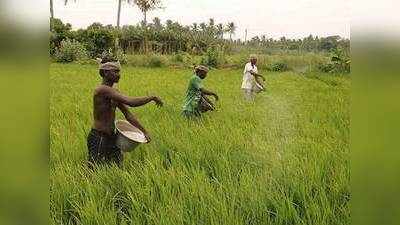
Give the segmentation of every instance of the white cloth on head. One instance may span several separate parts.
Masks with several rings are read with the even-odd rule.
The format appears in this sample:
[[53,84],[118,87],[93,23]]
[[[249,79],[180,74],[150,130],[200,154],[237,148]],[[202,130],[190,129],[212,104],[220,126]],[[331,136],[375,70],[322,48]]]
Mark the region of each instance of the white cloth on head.
[[253,54],[251,54],[249,58],[249,60],[256,59],[257,59],[257,55]]
[[250,72],[258,73],[258,69],[257,69],[256,65],[252,65],[251,62],[248,62],[245,66],[243,78],[242,84],[241,88],[244,89],[250,89],[252,90],[256,82],[254,77]]
[[200,70],[204,71],[208,73],[209,71],[208,67],[207,67],[203,65],[200,65],[195,67],[195,71]]

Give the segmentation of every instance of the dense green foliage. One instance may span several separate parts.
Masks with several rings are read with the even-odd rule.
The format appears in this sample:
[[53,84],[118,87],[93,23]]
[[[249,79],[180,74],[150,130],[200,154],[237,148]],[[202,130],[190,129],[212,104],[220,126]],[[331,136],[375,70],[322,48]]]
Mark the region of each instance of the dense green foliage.
[[287,64],[283,62],[278,62],[270,64],[267,68],[267,70],[275,72],[283,72],[288,70],[289,69]]
[[270,38],[269,39],[264,35],[260,37],[257,36],[251,39],[248,43],[249,46],[256,47],[262,47],[269,50],[273,49],[292,50],[311,51],[315,52],[320,51],[330,51],[338,48],[347,49],[349,50],[350,46],[350,41],[346,39],[343,39],[339,36],[319,37],[315,36],[315,37],[311,35],[305,38],[301,39],[287,39],[283,37],[277,40]]
[[206,65],[210,67],[216,68],[221,65],[226,63],[226,61],[224,53],[220,48],[219,46],[212,46],[207,49],[207,50],[201,61],[201,64]]
[[148,66],[153,67],[160,67],[164,65],[165,63],[165,61],[164,63],[162,58],[163,57],[161,57],[157,55],[151,55],[149,58]]
[[104,26],[99,23],[95,23],[91,25],[86,29],[80,29],[73,33],[75,39],[79,41],[85,45],[91,57],[97,57],[101,55],[105,51],[115,48],[115,43],[117,35],[115,27],[109,26]]
[[[180,111],[191,70],[161,68],[153,69],[124,66],[118,88],[127,95],[138,96],[150,94],[161,95],[166,105],[160,109],[150,105],[132,110],[147,128],[153,137],[152,143],[141,146],[131,153],[125,155],[125,169],[102,168],[95,172],[88,171],[85,167],[87,153],[86,136],[92,124],[92,91],[100,81],[97,66],[69,64],[51,64],[50,72],[50,224],[166,224],[192,224],[267,225],[308,224],[329,225],[350,224],[349,201],[350,197],[349,174],[350,79],[346,76],[316,74],[304,76],[291,72],[277,73],[266,73],[260,70],[267,78],[267,91],[257,96],[254,104],[243,102],[240,87],[243,70],[212,70],[205,82],[205,87],[216,91],[221,99],[217,106],[217,111],[206,114],[203,121],[189,122],[182,118]],[[293,66],[297,59],[286,58]]]
[[70,23],[64,24],[61,20],[57,19],[50,19],[50,38],[49,42],[50,46],[50,54],[53,55],[58,47],[60,47],[62,41],[68,38],[72,38],[72,30],[71,32],[72,27]]
[[88,58],[86,49],[85,48],[80,42],[74,40],[66,39],[61,41],[60,47],[56,48],[55,52],[54,57],[57,62],[61,62],[66,63],[76,61],[85,60]]
[[347,53],[342,49],[333,49],[331,55],[331,61],[327,63],[319,65],[319,69],[323,72],[332,73],[349,73],[350,71],[351,59],[350,61],[349,53]]

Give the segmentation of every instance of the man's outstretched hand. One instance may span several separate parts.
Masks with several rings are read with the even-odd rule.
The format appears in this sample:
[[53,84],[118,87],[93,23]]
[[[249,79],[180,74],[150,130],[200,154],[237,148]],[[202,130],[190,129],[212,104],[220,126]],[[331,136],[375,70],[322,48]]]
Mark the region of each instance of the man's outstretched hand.
[[147,143],[150,143],[151,141],[150,135],[146,132],[145,134],[144,132],[145,137],[147,141]]
[[217,102],[219,99],[218,95],[217,94],[213,94],[214,97]]
[[160,98],[157,96],[153,96],[153,99],[152,99],[158,107],[159,107],[163,106],[163,102],[162,102],[161,98]]

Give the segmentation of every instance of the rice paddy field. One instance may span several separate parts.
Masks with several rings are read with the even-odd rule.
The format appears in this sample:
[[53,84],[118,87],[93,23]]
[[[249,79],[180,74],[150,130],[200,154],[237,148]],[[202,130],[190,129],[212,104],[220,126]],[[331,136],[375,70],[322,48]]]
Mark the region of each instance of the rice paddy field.
[[[153,142],[139,147],[133,152],[125,154],[124,168],[104,167],[91,171],[86,168],[87,149],[86,138],[92,124],[92,92],[100,80],[96,65],[51,64],[50,72],[50,224],[129,224],[168,225],[191,224],[195,225],[222,224],[234,225],[245,224],[286,224],[333,225],[350,223],[349,202],[350,198],[349,169],[350,77],[324,74],[302,75],[291,72],[279,73],[263,73],[267,79],[267,91],[258,95],[254,103],[244,102],[241,91],[242,70],[211,70],[204,84],[206,88],[216,91],[220,97],[216,111],[206,114],[203,119],[196,121],[186,121],[180,114],[188,80],[193,71],[182,69],[124,67],[118,87],[120,91],[132,96],[159,95],[165,102],[164,108],[158,108],[153,104],[131,109],[151,134]],[[118,117],[123,118],[119,111]]]

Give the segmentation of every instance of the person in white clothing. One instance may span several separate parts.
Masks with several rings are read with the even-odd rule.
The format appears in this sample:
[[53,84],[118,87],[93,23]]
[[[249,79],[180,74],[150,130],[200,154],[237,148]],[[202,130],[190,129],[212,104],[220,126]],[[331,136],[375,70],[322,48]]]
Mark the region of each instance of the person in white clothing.
[[265,82],[265,78],[262,75],[258,74],[258,70],[256,65],[257,63],[257,59],[256,55],[250,55],[250,57],[249,61],[245,66],[243,80],[241,88],[243,89],[244,95],[246,100],[253,100],[256,92],[260,92],[257,90],[262,90],[265,88],[264,87],[259,79],[261,77]]

